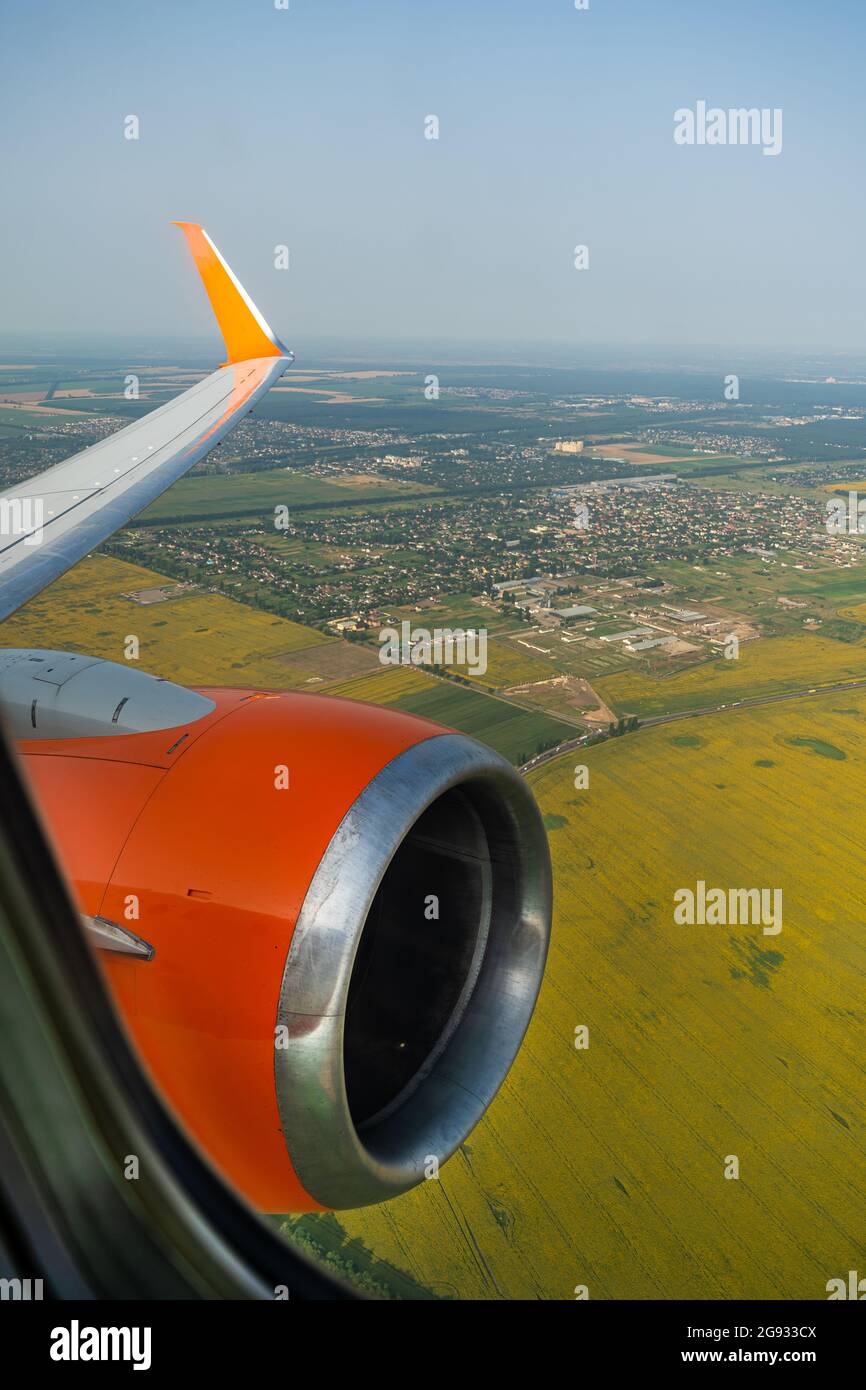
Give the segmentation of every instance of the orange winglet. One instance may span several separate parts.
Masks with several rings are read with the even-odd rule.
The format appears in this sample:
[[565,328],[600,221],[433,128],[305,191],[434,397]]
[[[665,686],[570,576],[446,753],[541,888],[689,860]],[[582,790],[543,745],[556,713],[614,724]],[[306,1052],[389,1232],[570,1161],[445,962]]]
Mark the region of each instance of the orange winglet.
[[186,238],[212,307],[225,343],[228,365],[253,358],[287,356],[291,355],[275,335],[202,226],[190,222],[176,221]]

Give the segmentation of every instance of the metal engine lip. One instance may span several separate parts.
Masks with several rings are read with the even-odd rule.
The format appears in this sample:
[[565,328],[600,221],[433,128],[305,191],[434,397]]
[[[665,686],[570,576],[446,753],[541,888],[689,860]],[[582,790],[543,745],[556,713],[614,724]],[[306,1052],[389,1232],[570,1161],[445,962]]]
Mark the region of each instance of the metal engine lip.
[[[506,760],[466,735],[447,732],[431,735],[394,757],[361,792],[334,833],[305,895],[286,958],[278,1002],[274,1055],[277,1104],[291,1162],[309,1195],[322,1206],[336,1209],[362,1206],[389,1199],[417,1185],[429,1173],[431,1157],[441,1166],[475,1127],[508,1073],[530,1020],[541,983],[549,943],[552,893],[548,842],[540,814],[526,783]],[[495,797],[500,826],[507,824],[507,842],[499,856],[513,870],[516,893],[503,910],[494,902],[487,946],[475,986],[456,1029],[420,1084],[394,1114],[359,1135],[351,1117],[344,1076],[344,1026],[346,1005],[356,953],[375,894],[393,857],[411,827],[434,801],[457,786],[471,795]]]

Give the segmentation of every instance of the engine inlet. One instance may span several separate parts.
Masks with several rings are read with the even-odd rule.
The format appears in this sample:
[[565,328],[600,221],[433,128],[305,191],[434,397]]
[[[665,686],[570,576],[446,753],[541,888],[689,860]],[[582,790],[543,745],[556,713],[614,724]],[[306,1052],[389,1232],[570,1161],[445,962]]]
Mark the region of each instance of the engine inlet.
[[527,1028],[542,979],[551,925],[551,876],[546,834],[531,793],[515,770],[497,754],[461,734],[444,733],[422,741],[394,758],[366,787],[339,825],[310,884],[292,938],[283,977],[277,1021],[287,1042],[275,1051],[276,1087],[282,1125],[292,1164],[308,1192],[325,1207],[357,1207],[395,1196],[423,1180],[433,1157],[442,1165],[474,1128],[504,1080]]

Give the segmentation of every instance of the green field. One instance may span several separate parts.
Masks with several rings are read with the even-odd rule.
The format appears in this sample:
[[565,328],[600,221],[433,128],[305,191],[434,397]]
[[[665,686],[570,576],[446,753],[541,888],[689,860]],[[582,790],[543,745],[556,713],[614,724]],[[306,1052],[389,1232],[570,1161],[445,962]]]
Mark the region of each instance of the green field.
[[498,698],[415,671],[384,668],[382,674],[328,687],[325,692],[394,706],[468,734],[486,743],[516,765],[532,756],[542,744],[548,745],[574,738],[577,732],[575,726],[545,714],[526,711]]
[[475,674],[466,666],[457,666],[449,668],[457,674],[469,678],[478,686],[492,690],[499,690],[522,684],[550,679],[558,673],[555,667],[544,658],[518,645],[500,640],[488,640],[486,652],[486,668],[483,673]]
[[365,476],[355,482],[345,477],[338,483],[286,468],[225,476],[199,475],[182,478],[140,515],[137,525],[154,525],[191,519],[240,518],[247,516],[272,517],[276,506],[324,506],[340,503],[380,502],[436,491],[417,484]]
[[53,409],[64,413],[50,413],[35,406],[31,409],[15,407],[4,408],[0,404],[0,425],[12,432],[22,431],[31,432],[35,430],[48,428],[52,425],[67,424],[74,418],[75,412],[66,408],[65,402],[57,402]]
[[635,467],[636,473],[681,473],[686,481],[689,475],[700,475],[727,472],[733,469],[744,470],[766,467],[766,461],[761,458],[716,454],[711,455],[696,453],[695,449],[666,444],[652,445],[640,445],[633,442],[623,444],[621,454],[616,450],[610,455],[595,454],[592,445],[588,448],[586,458],[597,461],[610,457],[621,457]]
[[860,564],[850,568],[833,565],[795,568],[803,559],[795,552],[780,552],[774,565],[766,565],[753,555],[732,556],[711,565],[697,566],[679,562],[668,562],[655,568],[654,573],[660,578],[678,586],[684,605],[702,603],[712,596],[746,615],[765,616],[777,611],[778,597],[783,596],[805,601],[811,606],[799,611],[801,617],[810,611],[832,613],[837,604],[861,596],[866,600],[866,565]]
[[[436,1180],[380,1208],[337,1214],[345,1239],[444,1297],[572,1300],[575,1285],[587,1284],[591,1299],[825,1299],[827,1280],[863,1266],[863,1167],[866,1162],[866,940],[862,928],[862,825],[866,791],[866,695],[861,692],[702,718],[682,733],[661,726],[600,745],[581,754],[591,771],[588,790],[573,790],[574,756],[552,760],[531,778],[550,825],[555,879],[555,926],[546,982],[523,1051],[489,1114]],[[770,938],[755,927],[674,926],[673,893],[701,878],[709,884],[782,887],[784,929]],[[573,1043],[577,1025],[589,1026],[589,1048],[578,1052]],[[723,1176],[729,1155],[739,1158],[739,1179]]]
[[[429,601],[417,606],[395,606],[392,611],[393,622],[398,625],[404,620],[410,621],[413,627],[464,629],[486,629],[490,635],[500,635],[519,626],[519,621],[514,614],[502,614],[492,603],[479,600],[466,593],[453,593],[435,602]],[[437,505],[444,505],[455,500],[443,496],[437,500]],[[418,563],[416,555],[413,562]]]
[[434,681],[435,688],[403,696],[398,703],[402,709],[457,729],[482,740],[517,765],[530,757],[543,745],[564,741],[575,736],[575,727],[541,713],[529,713],[500,700],[442,681]]

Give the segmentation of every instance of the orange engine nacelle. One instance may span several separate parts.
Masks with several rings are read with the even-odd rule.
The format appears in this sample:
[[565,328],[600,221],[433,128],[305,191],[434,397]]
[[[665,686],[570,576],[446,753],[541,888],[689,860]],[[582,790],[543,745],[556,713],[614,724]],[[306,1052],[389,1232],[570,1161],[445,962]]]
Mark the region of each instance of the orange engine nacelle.
[[520,777],[499,756],[470,739],[401,712],[320,696],[207,690],[207,713],[175,728],[85,737],[32,737],[20,742],[27,773],[85,915],[126,928],[154,948],[152,960],[100,951],[115,1000],[152,1075],[187,1127],[223,1172],[260,1208],[274,1212],[364,1205],[406,1191],[455,1151],[489,1104],[516,1054],[534,1006],[546,955],[550,916],[550,870],[546,839],[534,801]]

